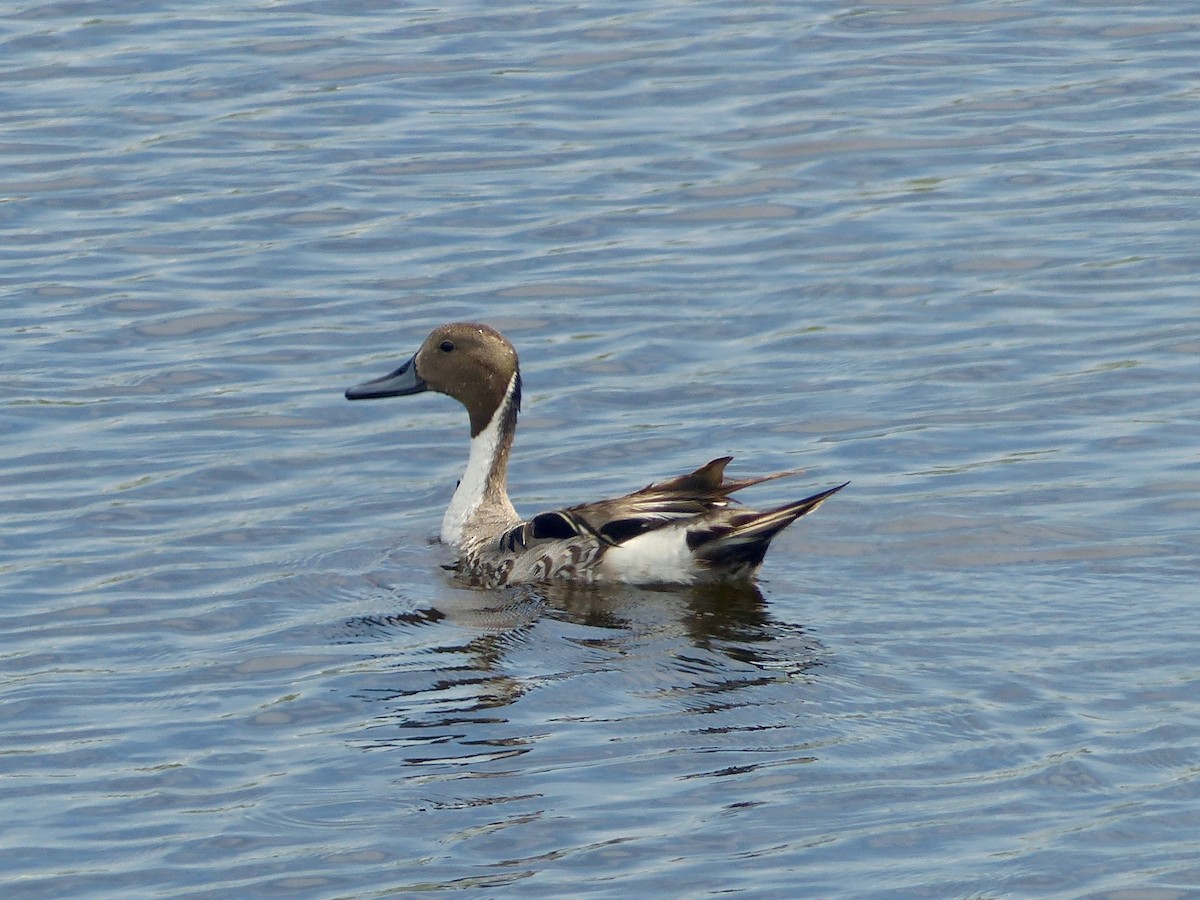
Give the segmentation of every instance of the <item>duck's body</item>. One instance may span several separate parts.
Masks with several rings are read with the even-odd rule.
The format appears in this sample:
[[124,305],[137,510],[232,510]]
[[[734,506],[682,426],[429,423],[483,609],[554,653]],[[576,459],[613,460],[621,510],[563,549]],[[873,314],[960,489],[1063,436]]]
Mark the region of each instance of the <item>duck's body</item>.
[[506,491],[506,473],[520,404],[521,382],[516,351],[502,334],[485,325],[457,323],[436,328],[412,359],[388,375],[345,391],[348,399],[371,399],[434,390],[456,398],[467,408],[471,422],[471,443],[467,467],[443,519],[440,539],[461,549],[460,570],[474,582],[488,586],[542,582],[556,578],[640,583],[692,583],[752,576],[759,569],[772,537],[796,519],[808,513],[844,485],[761,513],[732,506],[731,494],[745,487],[794,473],[786,472],[744,480],[724,479],[724,469],[731,457],[717,458],[689,474],[658,483],[621,497],[568,507],[523,520],[514,510]]

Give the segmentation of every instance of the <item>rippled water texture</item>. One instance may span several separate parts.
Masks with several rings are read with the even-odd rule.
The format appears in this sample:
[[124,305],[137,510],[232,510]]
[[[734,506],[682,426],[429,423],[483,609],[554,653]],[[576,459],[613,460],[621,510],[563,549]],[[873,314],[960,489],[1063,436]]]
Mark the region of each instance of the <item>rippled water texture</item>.
[[[0,887],[4,896],[363,896],[464,888],[482,896],[1181,897],[1200,891],[1200,613],[1197,602],[1198,28],[1192,4],[933,2],[858,5],[742,2],[560,4],[116,3],[11,4],[0,20],[0,323],[4,327],[0,491]],[[442,396],[349,405],[340,391],[405,359],[434,324],[468,317],[498,325],[521,347],[527,392],[510,488],[524,512],[628,490],[729,453],[738,477],[799,466],[805,474],[748,491],[763,505],[850,480],[849,488],[776,540],[757,589],[469,591],[446,576],[447,551],[430,541],[465,457],[465,416]]]

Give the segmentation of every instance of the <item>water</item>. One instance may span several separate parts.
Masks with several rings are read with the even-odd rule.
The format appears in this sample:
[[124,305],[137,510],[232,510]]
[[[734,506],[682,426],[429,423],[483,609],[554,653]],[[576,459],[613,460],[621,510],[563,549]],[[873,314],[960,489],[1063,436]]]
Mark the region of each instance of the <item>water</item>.
[[[0,240],[4,366],[0,516],[2,715],[0,880],[6,896],[355,896],[466,888],[481,896],[1090,896],[1168,898],[1200,891],[1196,388],[1197,20],[1189,5],[628,3],[595,5],[181,4],[38,4],[8,9],[0,23]],[[510,486],[523,511],[621,492],[730,453],[735,476],[803,466],[803,477],[754,490],[760,504],[850,480],[850,488],[776,540],[757,589],[476,592],[453,584],[433,535],[465,454],[465,417],[444,397],[346,404],[340,390],[406,358],[435,323],[486,318],[519,345],[528,389]]]

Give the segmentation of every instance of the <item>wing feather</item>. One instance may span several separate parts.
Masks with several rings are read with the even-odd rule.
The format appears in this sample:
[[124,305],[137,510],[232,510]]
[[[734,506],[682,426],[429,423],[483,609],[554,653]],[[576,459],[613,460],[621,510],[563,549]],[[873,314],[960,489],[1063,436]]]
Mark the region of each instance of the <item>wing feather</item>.
[[733,457],[719,457],[687,474],[649,485],[622,497],[577,505],[542,513],[504,533],[500,538],[501,547],[510,551],[525,549],[539,542],[592,538],[607,546],[618,546],[633,538],[682,520],[695,519],[725,508],[734,501],[729,495],[750,486],[797,474],[801,470],[792,470],[746,479],[725,479],[724,470]]

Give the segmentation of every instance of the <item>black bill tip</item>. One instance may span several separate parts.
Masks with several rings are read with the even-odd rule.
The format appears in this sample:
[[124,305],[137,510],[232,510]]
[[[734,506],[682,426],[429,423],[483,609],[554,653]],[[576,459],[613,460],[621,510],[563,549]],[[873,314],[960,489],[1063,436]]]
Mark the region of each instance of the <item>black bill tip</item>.
[[415,358],[409,360],[394,371],[384,376],[363,383],[345,390],[345,397],[349,400],[373,399],[414,394],[428,390],[428,385],[416,374]]

